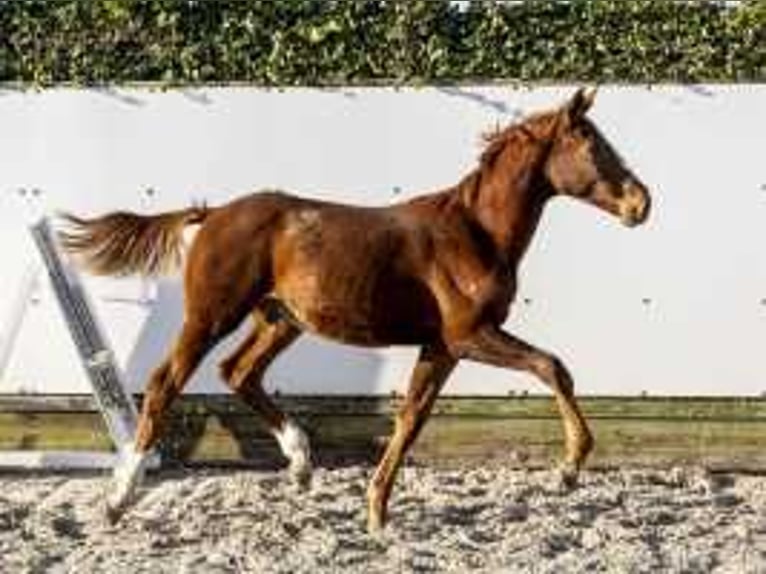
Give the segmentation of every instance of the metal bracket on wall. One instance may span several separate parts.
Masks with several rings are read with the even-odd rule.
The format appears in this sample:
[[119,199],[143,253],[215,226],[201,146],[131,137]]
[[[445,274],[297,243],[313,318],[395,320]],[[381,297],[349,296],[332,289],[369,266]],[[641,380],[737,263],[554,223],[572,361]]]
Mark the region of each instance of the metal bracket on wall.
[[[133,441],[137,424],[137,411],[132,398],[126,390],[122,373],[116,362],[111,348],[94,312],[79,275],[73,267],[65,262],[48,218],[44,216],[30,226],[30,232],[41,257],[69,332],[91,385],[97,407],[103,418],[117,452],[27,451],[0,451],[0,467],[45,468],[111,468],[116,464],[127,448]],[[28,298],[24,296],[21,300],[24,307],[28,304]],[[30,280],[28,290],[34,284]]]

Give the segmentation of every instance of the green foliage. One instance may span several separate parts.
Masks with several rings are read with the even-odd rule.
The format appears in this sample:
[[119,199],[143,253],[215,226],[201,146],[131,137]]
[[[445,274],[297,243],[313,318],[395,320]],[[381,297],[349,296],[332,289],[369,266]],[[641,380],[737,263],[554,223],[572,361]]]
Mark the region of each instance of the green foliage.
[[701,81],[766,81],[766,0],[745,0],[733,8],[718,0],[540,0],[451,2],[447,0],[0,0],[0,81],[49,85],[63,82],[89,85],[147,81],[174,84],[249,82],[260,85],[330,85],[392,82],[414,84],[496,80],[519,81],[678,82]]

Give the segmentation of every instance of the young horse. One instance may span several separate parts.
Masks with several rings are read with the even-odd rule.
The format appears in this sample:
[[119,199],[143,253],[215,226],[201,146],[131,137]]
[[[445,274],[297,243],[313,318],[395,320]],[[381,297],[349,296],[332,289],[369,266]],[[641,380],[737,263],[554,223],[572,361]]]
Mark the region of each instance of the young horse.
[[561,478],[571,485],[594,442],[574,397],[572,377],[559,359],[501,330],[516,292],[516,271],[549,199],[559,195],[575,197],[619,217],[629,227],[646,220],[651,202],[646,187],[631,173],[586,115],[596,93],[580,90],[560,109],[535,115],[492,136],[477,167],[454,187],[388,207],[362,208],[304,199],[278,192],[259,192],[214,208],[193,208],[151,216],[120,212],[89,220],[68,216],[73,228],[63,235],[64,245],[96,273],[152,275],[172,269],[182,261],[184,227],[201,223],[185,261],[185,321],[171,352],[150,378],[132,453],[115,472],[116,489],[107,506],[112,521],[122,515],[142,474],[147,453],[158,440],[164,415],[206,353],[250,315],[253,329],[235,352],[221,364],[221,376],[240,397],[264,418],[290,462],[291,473],[301,483],[308,483],[311,471],[309,445],[305,433],[273,403],[261,385],[265,370],[305,330],[348,344],[369,346],[418,345],[421,351],[391,438],[368,487],[369,527],[373,531],[384,526],[388,499],[402,458],[420,431],[443,384],[461,358],[532,373],[552,390],[562,419],[567,443]]

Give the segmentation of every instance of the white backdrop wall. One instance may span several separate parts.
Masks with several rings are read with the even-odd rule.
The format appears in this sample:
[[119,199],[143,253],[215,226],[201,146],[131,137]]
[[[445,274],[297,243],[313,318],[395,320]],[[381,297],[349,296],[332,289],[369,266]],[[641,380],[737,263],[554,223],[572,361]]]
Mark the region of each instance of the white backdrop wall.
[[[10,329],[19,310],[16,300],[30,262],[36,257],[25,228],[25,215],[37,205],[91,215],[117,209],[156,211],[184,206],[197,199],[217,204],[258,188],[279,187],[302,195],[365,204],[384,204],[452,184],[475,165],[479,133],[531,111],[558,105],[574,88],[559,86],[529,90],[488,87],[406,89],[268,90],[246,88],[202,89],[162,92],[145,89],[95,90],[0,91],[0,343],[10,353],[0,381],[0,392],[88,392],[88,386],[46,281],[40,281],[15,337]],[[723,86],[603,87],[591,115],[654,194],[654,213],[648,225],[631,231],[593,208],[564,199],[551,204],[523,265],[519,297],[507,329],[559,354],[573,370],[579,391],[586,394],[757,395],[766,388],[766,85]],[[182,316],[178,281],[154,282],[87,278],[87,284],[133,390],[142,389],[148,373],[165,352]],[[414,349],[359,350],[306,337],[277,361],[268,376],[268,387],[284,393],[383,393],[404,389]],[[446,394],[495,394],[544,389],[526,376],[465,363],[451,379]],[[214,367],[221,348],[203,366],[188,387],[192,392],[224,392]],[[37,200],[21,190],[40,189]]]

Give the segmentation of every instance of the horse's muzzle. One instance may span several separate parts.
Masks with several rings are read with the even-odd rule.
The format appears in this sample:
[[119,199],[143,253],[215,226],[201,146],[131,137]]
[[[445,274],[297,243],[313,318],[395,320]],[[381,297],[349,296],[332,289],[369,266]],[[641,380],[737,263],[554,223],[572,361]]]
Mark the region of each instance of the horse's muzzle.
[[635,181],[628,181],[623,184],[623,190],[624,194],[620,204],[620,215],[621,219],[626,226],[633,227],[642,224],[648,219],[651,208],[651,200],[647,189],[642,184]]

